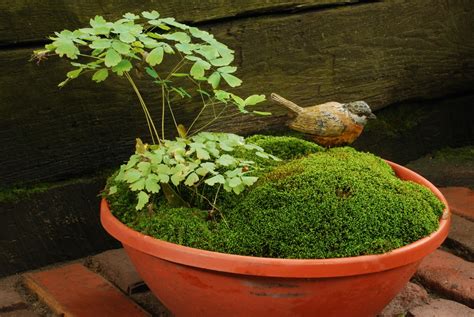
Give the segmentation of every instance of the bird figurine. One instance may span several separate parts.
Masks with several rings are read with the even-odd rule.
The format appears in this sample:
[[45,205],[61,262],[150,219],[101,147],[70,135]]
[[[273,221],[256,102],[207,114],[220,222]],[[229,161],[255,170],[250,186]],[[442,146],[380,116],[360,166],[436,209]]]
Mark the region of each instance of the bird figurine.
[[290,119],[287,124],[292,129],[306,134],[316,143],[325,147],[333,147],[346,145],[350,144],[356,140],[362,132],[364,127],[369,119],[375,119],[376,117],[372,112],[368,104],[363,101],[356,101],[343,104],[336,102],[329,102],[304,108],[299,106],[293,102],[286,99],[275,93],[271,93],[271,100],[287,108],[290,112]]

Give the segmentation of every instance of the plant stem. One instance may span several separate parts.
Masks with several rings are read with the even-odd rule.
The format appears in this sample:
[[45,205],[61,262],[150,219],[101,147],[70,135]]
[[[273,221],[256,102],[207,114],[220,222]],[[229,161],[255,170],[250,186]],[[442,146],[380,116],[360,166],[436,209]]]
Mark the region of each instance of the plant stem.
[[162,91],[162,116],[161,120],[162,136],[163,141],[165,138],[165,127],[164,123],[165,119],[165,89],[164,84],[161,85]]
[[217,120],[218,120],[224,111],[226,110],[227,106],[226,104],[221,111],[220,110],[219,114],[212,119],[207,123],[199,128],[200,129],[196,129],[196,131],[192,134],[196,134],[206,128],[211,125]]
[[171,114],[173,121],[174,124],[177,131],[179,130],[178,127],[178,125],[172,109],[171,104],[169,97],[169,91],[167,88],[167,98],[166,98],[169,110]]
[[128,80],[137,96],[144,112],[147,123],[152,140],[153,144],[156,144],[155,140],[155,136],[158,143],[161,143],[161,140],[155,126],[151,116],[145,103],[143,98],[134,81],[128,72],[125,72],[125,76]]

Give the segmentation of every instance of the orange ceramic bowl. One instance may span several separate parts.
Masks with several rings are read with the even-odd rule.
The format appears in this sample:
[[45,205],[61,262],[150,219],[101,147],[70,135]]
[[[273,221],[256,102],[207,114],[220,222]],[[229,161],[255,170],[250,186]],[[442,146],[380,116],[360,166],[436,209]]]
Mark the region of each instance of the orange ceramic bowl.
[[446,206],[439,228],[429,236],[408,245],[383,254],[331,259],[285,259],[254,257],[226,254],[196,249],[162,241],[135,231],[124,225],[111,214],[106,200],[101,201],[101,223],[110,234],[121,242],[139,273],[151,290],[176,317],[213,316],[217,317],[282,316],[294,317],[299,316],[336,316],[374,316],[381,311],[404,286],[415,272],[422,259],[438,248],[447,236],[450,223],[449,209],[446,200],[435,186],[421,176],[410,170],[394,163],[388,161],[398,177],[418,183],[430,189]]

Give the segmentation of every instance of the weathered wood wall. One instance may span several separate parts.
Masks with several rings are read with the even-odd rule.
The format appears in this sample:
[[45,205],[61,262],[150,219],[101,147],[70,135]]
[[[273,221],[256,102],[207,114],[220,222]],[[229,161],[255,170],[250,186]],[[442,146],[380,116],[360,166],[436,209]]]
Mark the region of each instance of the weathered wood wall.
[[[388,158],[404,162],[436,146],[468,144],[473,141],[472,116],[474,88],[474,2],[466,0],[391,0],[379,1],[335,0],[267,1],[245,0],[234,2],[220,0],[192,1],[77,0],[73,1],[6,0],[0,3],[0,138],[2,146],[0,154],[0,187],[9,189],[13,185],[61,181],[86,175],[120,164],[130,153],[136,136],[147,136],[144,121],[134,96],[125,82],[112,79],[99,87],[85,79],[79,79],[59,91],[55,85],[64,79],[67,63],[52,60],[39,65],[28,61],[32,51],[45,43],[45,37],[55,31],[67,28],[72,29],[87,24],[90,17],[99,14],[112,19],[128,11],[137,12],[154,9],[210,31],[236,51],[237,61],[245,85],[237,91],[244,93],[268,93],[275,91],[303,105],[332,100],[342,101],[365,100],[376,110],[399,103],[408,104],[414,109],[422,105],[425,112],[408,112],[407,121],[412,115],[415,122],[427,124],[430,128],[414,130],[413,149],[407,152],[403,145],[410,136],[385,131],[386,125],[374,125],[358,143],[358,147],[374,150]],[[18,244],[11,248],[5,243],[16,238],[12,230],[9,235],[0,241],[0,253],[8,249],[9,254],[0,259],[0,275],[62,259],[81,255],[111,245],[106,242],[99,247],[86,243],[74,254],[63,258],[53,255],[40,261],[29,257],[27,248]],[[263,107],[277,114],[274,118],[245,117],[220,123],[213,128],[249,134],[264,129],[278,129],[284,126],[283,110],[268,103]],[[0,218],[23,231],[22,217],[29,217],[40,223],[50,218],[48,213],[21,212],[0,202]],[[178,106],[181,122],[188,122],[196,107],[191,104]],[[454,125],[446,124],[450,109],[456,112]],[[88,210],[75,203],[78,214],[87,214]],[[151,88],[146,88],[150,102],[156,98]],[[435,142],[429,143],[431,133],[438,135]],[[434,124],[450,131],[443,133],[436,129]],[[440,107],[435,116],[425,114]],[[49,246],[44,240],[40,249]],[[30,250],[35,245],[25,243]],[[89,239],[97,239],[97,233]]]

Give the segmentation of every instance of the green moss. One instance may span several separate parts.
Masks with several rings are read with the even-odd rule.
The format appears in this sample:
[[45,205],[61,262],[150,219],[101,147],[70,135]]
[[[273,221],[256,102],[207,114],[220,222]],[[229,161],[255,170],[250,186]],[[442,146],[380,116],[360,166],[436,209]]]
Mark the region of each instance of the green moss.
[[[286,158],[300,157],[269,168],[256,185],[240,196],[221,200],[220,207],[226,221],[209,220],[207,212],[194,209],[169,209],[159,200],[154,202],[157,207],[153,213],[133,211],[134,198],[127,193],[125,188],[118,189],[122,194],[109,197],[113,211],[123,222],[135,229],[164,240],[198,248],[229,253],[257,256],[287,258],[319,258],[340,257],[382,253],[418,240],[436,230],[443,206],[429,190],[412,182],[400,181],[384,161],[374,155],[358,152],[351,148],[339,148],[323,151],[305,143],[297,143],[294,139],[257,136],[249,139],[276,155]],[[301,157],[299,153],[306,154],[309,148],[316,153]],[[286,144],[287,149],[280,149],[276,144]]]
[[0,202],[15,202],[30,198],[33,195],[43,193],[53,189],[75,184],[87,184],[98,180],[105,179],[107,174],[108,176],[111,172],[111,170],[108,170],[88,178],[78,178],[62,181],[51,183],[47,182],[34,184],[16,184],[10,187],[2,188],[0,190]]
[[266,176],[265,181],[251,191],[226,217],[232,227],[223,230],[222,248],[225,252],[249,255],[288,258],[321,258],[340,257],[379,253],[408,244],[425,236],[437,229],[443,206],[426,188],[413,183],[402,181],[395,177],[387,164],[373,155],[361,153],[349,148],[337,148],[288,163],[275,169]]
[[305,156],[312,153],[316,153],[325,149],[314,143],[290,136],[273,136],[259,135],[255,135],[246,139],[248,143],[252,143],[257,145],[263,148],[267,152],[272,154],[283,160],[290,160]]
[[467,146],[459,148],[451,148],[449,147],[436,151],[433,155],[434,158],[442,161],[459,162],[474,162],[474,146]]

